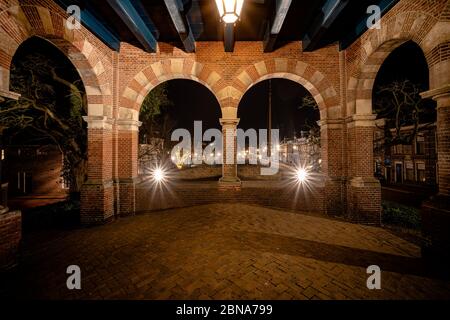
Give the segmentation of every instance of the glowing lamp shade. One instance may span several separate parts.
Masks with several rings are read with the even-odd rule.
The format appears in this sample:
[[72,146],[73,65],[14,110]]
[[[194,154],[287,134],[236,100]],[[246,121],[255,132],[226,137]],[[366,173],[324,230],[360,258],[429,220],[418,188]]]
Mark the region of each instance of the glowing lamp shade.
[[236,22],[238,20],[241,13],[244,2],[244,0],[216,0],[216,4],[222,21],[227,24],[232,24]]

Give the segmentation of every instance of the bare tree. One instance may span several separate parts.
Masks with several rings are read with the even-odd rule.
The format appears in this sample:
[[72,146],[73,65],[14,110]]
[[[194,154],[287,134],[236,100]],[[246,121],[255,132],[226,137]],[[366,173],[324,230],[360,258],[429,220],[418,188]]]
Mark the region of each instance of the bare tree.
[[18,101],[6,100],[0,103],[0,128],[10,135],[24,134],[32,138],[39,136],[52,141],[60,150],[64,158],[63,175],[69,183],[71,192],[79,192],[86,178],[87,150],[87,132],[82,117],[87,111],[87,99],[81,79],[70,80],[57,69],[62,66],[44,55],[35,53],[26,55],[23,59],[14,62],[11,69],[11,90],[22,94]]
[[140,130],[140,140],[145,146],[139,152],[139,160],[142,161],[153,158],[156,154],[159,162],[163,161],[167,154],[166,149],[171,145],[168,143],[163,143],[170,139],[170,134],[175,126],[176,122],[167,111],[173,104],[168,95],[168,83],[163,83],[152,90],[145,99],[141,108],[140,120],[142,121],[142,126]]
[[[321,155],[321,134],[319,125],[315,122],[309,119],[305,119],[304,125],[305,131],[308,131],[307,144],[309,145],[308,152],[309,152],[308,156],[315,170],[320,170],[321,162],[320,163]],[[306,109],[315,110],[319,113],[319,107],[316,102],[314,98],[310,95],[306,95],[302,97],[299,109]]]
[[[385,135],[383,138],[385,147],[402,144],[408,145],[412,143],[417,135],[420,128],[425,128],[433,123],[435,118],[435,108],[433,103],[427,100],[423,100],[420,95],[421,89],[419,85],[415,84],[408,80],[396,81],[381,87],[376,91],[377,95],[374,100],[374,111],[380,119],[385,119],[384,131]],[[411,130],[403,130],[406,126],[411,127]]]

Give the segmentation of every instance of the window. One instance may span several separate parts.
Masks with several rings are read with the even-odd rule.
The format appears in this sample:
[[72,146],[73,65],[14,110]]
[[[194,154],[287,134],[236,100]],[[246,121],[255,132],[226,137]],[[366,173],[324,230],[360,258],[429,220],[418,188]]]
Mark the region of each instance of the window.
[[417,180],[418,182],[425,183],[426,181],[426,168],[424,163],[417,163],[416,166],[417,176]]
[[408,161],[407,163],[406,161],[406,175],[405,179],[410,182],[413,182],[415,177],[414,172],[414,166],[412,162]]
[[411,155],[412,153],[412,145],[403,145],[403,154],[407,154]]
[[418,135],[416,139],[416,154],[419,155],[424,155],[425,153],[425,137],[422,135]]
[[396,145],[394,146],[393,147],[393,154],[401,154],[403,153],[403,149],[402,147],[404,146],[400,145]]

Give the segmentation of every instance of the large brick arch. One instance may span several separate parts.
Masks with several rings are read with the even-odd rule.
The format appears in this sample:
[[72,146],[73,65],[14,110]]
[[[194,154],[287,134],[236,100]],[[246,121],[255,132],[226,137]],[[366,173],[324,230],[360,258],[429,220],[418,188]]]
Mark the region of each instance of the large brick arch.
[[0,91],[9,92],[11,62],[16,51],[22,43],[33,36],[37,36],[50,42],[65,54],[78,72],[83,82],[87,95],[89,116],[112,116],[112,89],[109,75],[105,71],[111,66],[110,57],[104,55],[98,45],[104,46],[83,27],[79,30],[70,30],[66,28],[66,13],[56,7],[50,8],[34,5],[11,3],[7,8],[0,12],[0,36],[2,40],[0,44]]
[[161,60],[146,67],[142,70],[132,79],[124,90],[121,97],[121,107],[119,111],[119,119],[128,120],[138,120],[140,108],[145,98],[152,89],[168,80],[181,79],[193,80],[203,85],[209,89],[217,99],[217,94],[219,89],[223,84],[222,76],[218,73],[210,69],[204,65],[192,59],[186,58],[173,58]]
[[351,61],[355,62],[356,67],[351,70],[349,80],[347,87],[347,96],[348,100],[347,111],[347,115],[363,115],[372,114],[372,93],[375,80],[379,70],[387,57],[397,48],[408,41],[414,41],[422,50],[427,60],[429,67],[431,61],[427,51],[429,50],[424,42],[426,37],[437,22],[437,18],[426,12],[422,11],[403,11],[385,19],[381,19],[381,28],[370,30],[363,36],[349,49],[347,58]]
[[239,73],[233,82],[233,86],[222,90],[219,94],[219,98],[223,101],[221,105],[229,105],[238,107],[241,100],[246,92],[253,86],[262,81],[273,78],[281,78],[290,80],[296,82],[305,87],[313,96],[319,107],[322,120],[328,119],[332,113],[328,111],[332,109],[338,111],[332,114],[339,114],[339,98],[335,88],[331,84],[331,83],[323,73],[305,62],[292,59],[281,58],[279,59],[267,60],[256,63]]

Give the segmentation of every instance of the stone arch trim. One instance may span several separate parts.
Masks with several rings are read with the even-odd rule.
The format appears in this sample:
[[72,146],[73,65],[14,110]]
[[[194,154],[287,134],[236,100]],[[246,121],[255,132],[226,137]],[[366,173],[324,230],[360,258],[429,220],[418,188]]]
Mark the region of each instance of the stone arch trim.
[[437,18],[426,12],[420,11],[407,11],[398,13],[388,18],[381,18],[381,28],[369,30],[351,47],[347,51],[347,60],[356,65],[354,69],[349,72],[350,77],[347,86],[347,94],[348,100],[347,111],[347,115],[362,114],[372,114],[372,93],[375,80],[379,70],[390,53],[403,44],[408,41],[413,41],[421,48],[430,68],[433,62],[429,53],[436,47],[430,48],[427,42],[427,37],[437,22]]
[[186,58],[171,58],[156,62],[144,68],[131,80],[123,91],[121,97],[121,107],[119,111],[119,119],[124,120],[138,120],[141,106],[145,98],[151,90],[160,84],[167,81],[177,79],[183,79],[192,80],[202,84],[210,90],[219,102],[217,94],[224,83],[222,76],[217,72],[210,69],[204,65],[192,59]]
[[218,94],[222,105],[230,107],[238,108],[239,103],[246,92],[253,86],[262,81],[273,78],[282,78],[294,81],[302,85],[309,91],[316,101],[320,110],[322,121],[331,117],[338,118],[340,114],[339,97],[335,88],[325,74],[305,62],[292,59],[282,58],[276,59],[261,61],[247,68],[240,73],[235,78],[231,87],[225,88]]
[[79,30],[69,30],[66,26],[67,14],[57,7],[45,7],[34,5],[13,3],[3,9],[0,13],[0,57],[0,90],[9,91],[10,66],[14,55],[20,45],[30,37],[37,36],[50,42],[65,54],[77,70],[83,82],[86,91],[88,102],[88,116],[112,116],[112,88],[109,75],[107,71],[111,63],[110,57],[106,54],[110,49],[106,47],[87,30],[83,27]]

